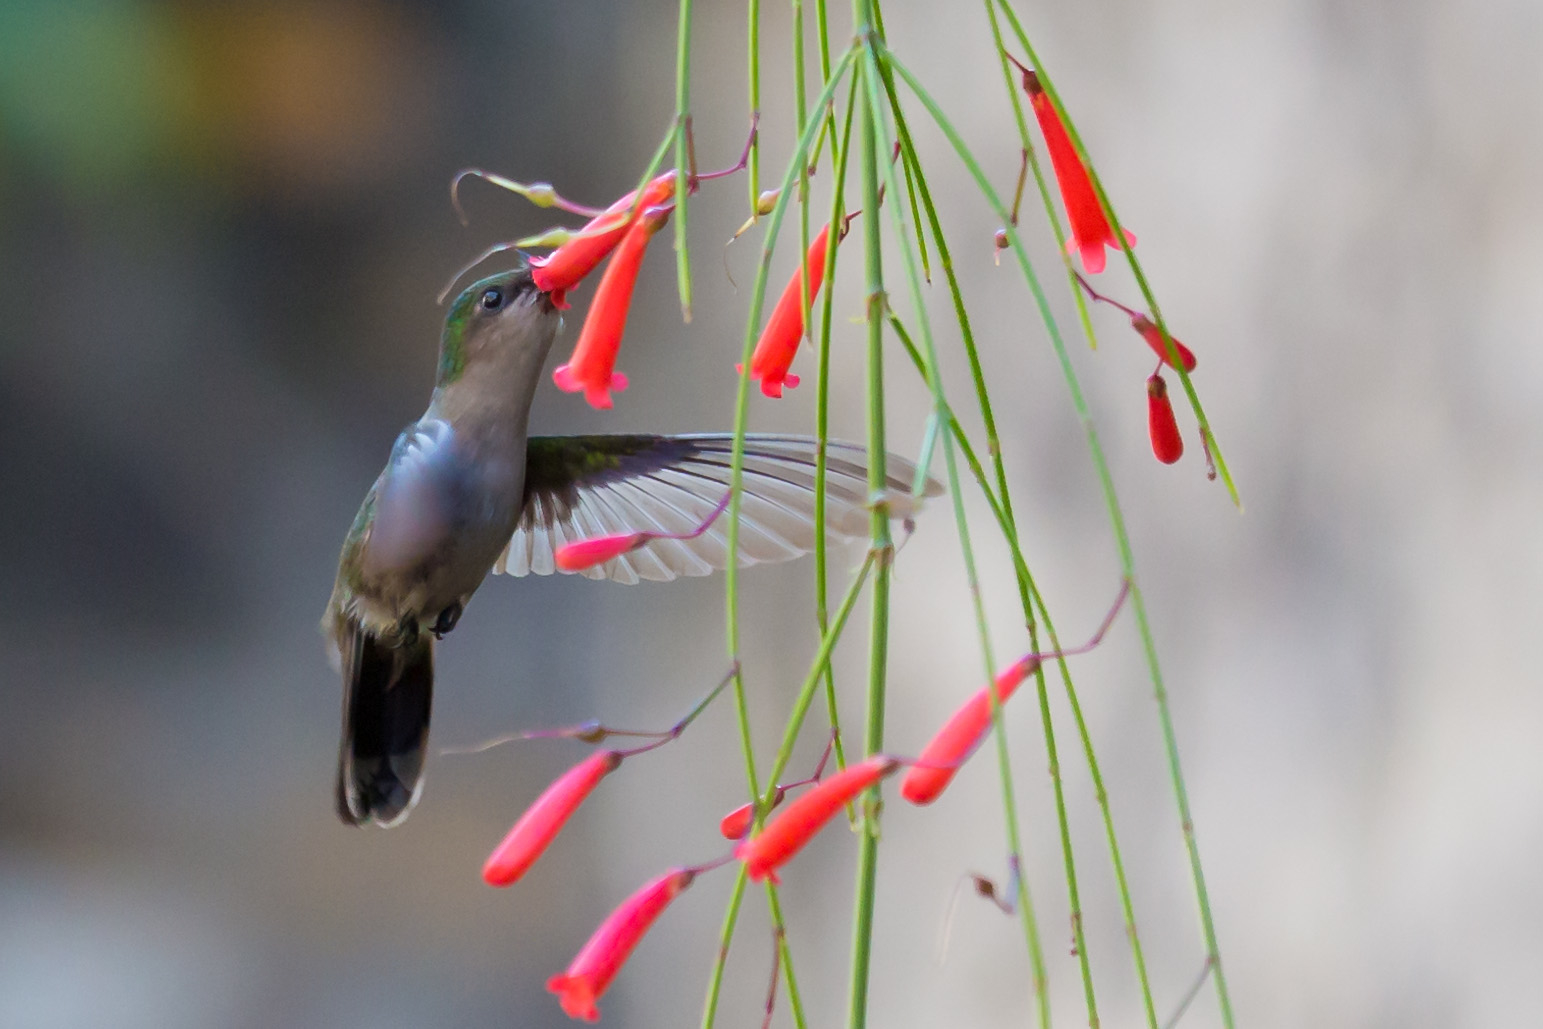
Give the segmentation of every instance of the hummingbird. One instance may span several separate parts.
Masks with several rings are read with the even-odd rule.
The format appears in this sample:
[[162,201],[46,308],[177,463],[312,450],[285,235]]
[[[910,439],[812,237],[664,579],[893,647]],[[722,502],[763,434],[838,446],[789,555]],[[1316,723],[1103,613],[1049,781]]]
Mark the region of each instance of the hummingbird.
[[[323,626],[339,660],[343,683],[342,729],[336,785],[336,811],[345,824],[392,826],[404,820],[421,794],[432,701],[434,646],[455,627],[465,606],[490,572],[515,576],[553,574],[557,547],[593,536],[646,530],[679,535],[698,528],[721,504],[732,478],[733,434],[528,436],[529,411],[562,315],[523,263],[465,288],[450,307],[442,333],[435,385],[424,415],[401,431],[345,538]],[[790,560],[814,548],[816,441],[811,437],[749,434],[744,446],[738,557],[741,565]],[[660,539],[578,574],[630,584],[709,574],[728,565],[725,531],[715,524],[693,538]],[[826,526],[834,538],[857,538],[869,533],[871,509],[864,447],[830,440],[827,444]],[[909,492],[915,465],[890,454],[885,501],[891,517],[910,519],[918,500]],[[923,495],[942,492],[929,478]]]

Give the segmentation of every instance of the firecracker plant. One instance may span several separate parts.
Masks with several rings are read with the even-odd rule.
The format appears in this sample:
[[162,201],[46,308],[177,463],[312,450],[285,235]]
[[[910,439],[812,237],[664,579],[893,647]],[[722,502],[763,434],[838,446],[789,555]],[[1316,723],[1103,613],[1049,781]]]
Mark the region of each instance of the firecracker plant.
[[[804,48],[806,11],[794,0],[791,31],[797,138],[773,189],[761,183],[759,2],[749,3],[749,140],[739,164],[718,173],[697,172],[691,114],[692,1],[680,0],[676,115],[635,189],[601,210],[571,202],[545,184],[526,185],[476,168],[465,172],[518,192],[534,203],[586,218],[588,222],[495,247],[544,251],[531,258],[535,284],[561,308],[592,291],[572,356],[553,373],[555,384],[599,409],[610,409],[628,382],[616,368],[637,273],[655,238],[672,222],[682,313],[689,321],[693,284],[686,223],[690,198],[706,182],[743,172],[748,182],[749,230],[762,230],[742,349],[722,360],[739,368],[731,487],[695,532],[673,535],[644,529],[569,542],[554,555],[561,571],[591,569],[661,539],[692,539],[717,523],[728,538],[726,611],[728,674],[682,721],[663,733],[642,733],[595,724],[518,734],[516,738],[563,736],[597,745],[614,736],[651,737],[635,747],[595,750],[541,792],[487,859],[483,878],[494,887],[515,887],[586,798],[629,761],[677,738],[711,701],[726,691],[736,704],[749,801],[719,819],[727,850],[708,863],[666,870],[621,902],[548,986],[572,1018],[596,1020],[601,998],[647,930],[697,878],[717,870],[735,877],[716,961],[705,973],[704,1029],[716,1025],[725,966],[748,883],[763,888],[778,945],[767,1022],[780,984],[793,1023],[807,1025],[777,888],[780,878],[797,874],[799,849],[831,822],[852,820],[857,835],[848,1026],[866,1026],[875,878],[880,848],[880,790],[900,773],[899,797],[917,807],[934,802],[990,735],[1000,775],[1008,882],[1005,888],[975,876],[976,889],[1021,923],[1037,1024],[1051,1024],[1044,947],[1031,891],[1001,708],[1032,680],[1051,775],[1062,862],[1089,1025],[1100,1024],[1058,753],[1065,727],[1052,724],[1047,664],[1058,671],[1101,818],[1147,1024],[1160,1027],[1109,798],[1066,658],[1095,647],[1126,607],[1144,650],[1198,908],[1205,959],[1200,981],[1211,980],[1224,1026],[1233,1018],[1166,692],[1118,497],[1065,337],[1048,304],[1048,280],[1022,245],[1021,199],[1032,179],[1088,344],[1097,345],[1086,301],[1117,307],[1159,363],[1146,382],[1151,450],[1165,465],[1180,461],[1185,441],[1162,369],[1175,376],[1197,425],[1207,474],[1238,496],[1194,385],[1195,354],[1172,336],[1123,224],[1048,69],[1008,0],[984,0],[983,52],[995,55],[1010,106],[1001,131],[1017,135],[1023,159],[1017,168],[991,168],[977,159],[942,106],[887,42],[878,0],[854,0],[849,34],[820,0],[813,10],[819,68],[812,69]],[[971,240],[1016,264],[1059,365],[1100,484],[1124,581],[1104,622],[1085,644],[1063,649],[1023,550],[990,396],[932,183],[971,183],[1001,225],[993,241]],[[816,597],[820,641],[769,766],[752,746],[740,647],[738,562],[744,447],[754,391],[774,401],[813,374],[816,394]],[[914,755],[888,749],[884,736],[893,514],[943,491],[949,496],[978,629],[982,677],[986,680]],[[863,281],[871,535],[867,556],[832,609],[824,542],[833,280],[850,267]],[[1011,555],[1030,652],[998,670],[985,616],[963,496],[979,490]],[[932,401],[911,498],[886,490],[885,383],[897,354],[926,382]],[[839,718],[829,660],[852,612],[865,594],[871,610],[866,710],[861,725]],[[931,320],[941,295],[956,321],[986,439],[970,438],[941,379]],[[1144,311],[1097,291],[1087,277],[1104,273],[1111,252],[1133,277]],[[762,324],[771,260],[777,245],[796,245],[804,258]],[[827,734],[826,752],[811,775],[781,785],[796,741],[807,731]],[[938,129],[958,160],[953,167],[924,169],[911,134],[918,120]],[[809,180],[816,172],[830,187],[829,209],[814,209]],[[809,710],[823,698],[827,724],[807,727]],[[884,265],[885,237],[901,258],[899,274]],[[783,240],[789,209],[797,210],[796,241]],[[821,85],[810,102],[804,84],[812,75]]]

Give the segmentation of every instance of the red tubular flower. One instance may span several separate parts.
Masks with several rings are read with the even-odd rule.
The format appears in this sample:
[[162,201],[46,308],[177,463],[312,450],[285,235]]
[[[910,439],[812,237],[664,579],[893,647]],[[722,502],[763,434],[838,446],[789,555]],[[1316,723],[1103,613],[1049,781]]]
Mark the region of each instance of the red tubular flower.
[[[903,798],[916,806],[934,802],[956,775],[958,769],[984,738],[991,725],[990,687],[984,687],[963,704],[926,745],[902,782],[900,792]],[[1038,657],[1031,656],[1020,660],[999,673],[995,681],[998,702],[1004,705],[1024,680],[1036,671],[1040,663]]]
[[[801,379],[788,371],[804,333],[802,275],[796,270],[780,297],[760,336],[751,359],[750,375],[760,381],[763,394],[769,397],[781,398],[783,387],[795,388]],[[828,223],[810,245],[805,264],[809,277],[809,295],[811,303],[822,285],[830,228]]]
[[[574,238],[547,255],[530,258],[532,278],[539,290],[551,294],[555,306],[566,308],[565,292],[579,284],[623,239],[634,219],[630,217],[637,194],[633,190],[619,199],[604,212],[587,223]],[[673,170],[655,177],[644,188],[640,213],[667,202],[673,198],[676,174]]]
[[[1161,360],[1171,367],[1175,367],[1170,359],[1160,330],[1157,325],[1144,315],[1138,313],[1131,316],[1131,325],[1144,339]],[[1191,351],[1175,338],[1170,337],[1186,372],[1193,372],[1197,365],[1197,359]]]
[[775,870],[792,858],[831,818],[834,814],[857,796],[899,767],[899,762],[891,757],[877,755],[829,776],[793,802],[777,817],[766,824],[761,833],[740,844],[733,854],[745,863],[748,876],[755,881],[770,878],[772,882],[779,882]]
[[1161,463],[1170,464],[1177,462],[1183,454],[1183,440],[1178,428],[1165,382],[1160,375],[1155,374],[1147,380],[1147,388],[1149,404],[1149,433],[1154,454]]
[[576,572],[603,563],[640,547],[652,538],[651,533],[635,532],[584,539],[558,547],[554,556],[555,565],[562,572]]
[[564,972],[548,980],[547,990],[559,996],[563,1010],[569,1017],[593,1022],[599,1019],[598,1001],[641,938],[673,899],[691,884],[696,874],[692,869],[672,869],[645,885],[624,901],[603,921]]
[[[1090,274],[1102,273],[1106,264],[1104,245],[1119,249],[1119,244],[1105,216],[1090,178],[1050,98],[1042,89],[1034,72],[1025,68],[1022,73],[1023,85],[1042,131],[1066,209],[1071,235],[1067,248],[1069,253],[1080,253],[1084,269]],[[1124,237],[1132,248],[1136,243],[1136,236],[1127,229]]]
[[604,777],[620,765],[623,755],[607,750],[594,753],[553,782],[524,813],[484,863],[483,878],[490,886],[505,887],[518,881],[550,844],[567,820]]
[[647,243],[668,218],[668,211],[653,208],[626,231],[614,257],[604,273],[569,362],[555,370],[553,378],[559,388],[568,392],[583,392],[587,401],[598,410],[612,407],[611,390],[625,390],[627,378],[613,370],[630,305],[633,290]]

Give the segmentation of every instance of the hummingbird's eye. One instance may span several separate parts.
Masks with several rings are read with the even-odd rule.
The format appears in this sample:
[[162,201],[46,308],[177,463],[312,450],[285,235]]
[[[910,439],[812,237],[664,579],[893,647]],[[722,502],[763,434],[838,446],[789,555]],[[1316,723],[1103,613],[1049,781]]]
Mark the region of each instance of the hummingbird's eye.
[[501,290],[494,288],[489,288],[483,294],[481,298],[481,305],[484,310],[497,310],[504,304],[504,296]]

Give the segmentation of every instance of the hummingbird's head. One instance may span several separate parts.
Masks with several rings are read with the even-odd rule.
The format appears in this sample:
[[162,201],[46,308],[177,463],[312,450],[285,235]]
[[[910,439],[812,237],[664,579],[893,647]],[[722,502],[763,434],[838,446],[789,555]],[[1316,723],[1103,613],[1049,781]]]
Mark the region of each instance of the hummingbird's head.
[[543,361],[562,319],[548,295],[540,291],[533,282],[529,265],[523,262],[517,268],[482,279],[460,293],[448,313],[442,338],[438,377],[441,386],[459,379],[469,368],[485,365],[523,364],[528,358]]

